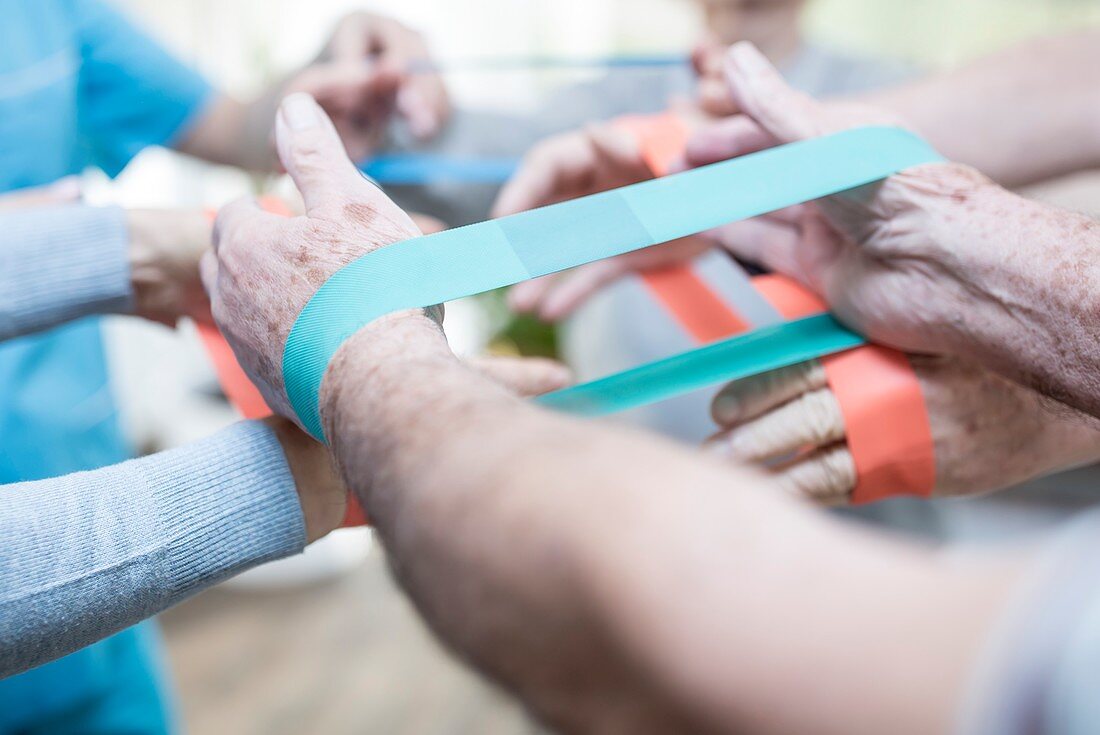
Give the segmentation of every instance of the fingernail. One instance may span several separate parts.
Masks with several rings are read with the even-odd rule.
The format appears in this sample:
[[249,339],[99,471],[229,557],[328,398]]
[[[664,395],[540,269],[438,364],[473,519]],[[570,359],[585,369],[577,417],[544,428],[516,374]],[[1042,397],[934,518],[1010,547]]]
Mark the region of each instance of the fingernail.
[[308,94],[299,92],[289,95],[283,100],[281,108],[284,119],[292,131],[303,131],[316,126],[319,122],[319,109],[313,97]]
[[740,406],[739,402],[734,394],[727,392],[722,392],[717,395],[712,406],[712,414],[717,423],[724,425],[731,423],[737,419],[740,410]]
[[743,41],[732,45],[728,53],[729,60],[743,73],[754,75],[768,71],[770,64],[760,51],[751,42]]

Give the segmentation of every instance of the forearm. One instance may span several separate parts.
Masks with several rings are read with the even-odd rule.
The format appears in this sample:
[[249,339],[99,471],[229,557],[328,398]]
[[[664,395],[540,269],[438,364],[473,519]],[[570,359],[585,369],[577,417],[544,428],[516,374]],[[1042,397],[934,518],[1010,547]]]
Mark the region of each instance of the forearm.
[[254,100],[246,102],[224,94],[211,104],[204,115],[176,146],[180,152],[214,163],[234,166],[256,172],[267,173],[275,170],[277,161],[271,143],[271,134],[275,111],[281,97],[282,83],[276,83]]
[[1030,201],[990,185],[975,189],[966,195],[971,211],[982,213],[982,218],[938,221],[933,226],[945,231],[929,233],[930,237],[957,244],[944,266],[959,276],[961,287],[952,299],[944,299],[937,317],[951,332],[945,349],[974,360],[1067,405],[1100,417],[1100,346],[1095,338],[1100,322],[1100,226],[1089,217]]
[[70,205],[45,207],[8,212],[0,216],[0,340],[50,328],[87,315],[127,311],[133,303],[130,275],[129,242],[126,214],[118,208],[96,208]]
[[0,678],[67,654],[159,612],[206,587],[251,566],[300,551],[307,537],[294,480],[275,433],[259,423],[242,423],[194,445],[99,470],[52,479],[6,486],[0,494],[0,521],[6,546],[0,562]]
[[[857,535],[770,493],[766,479],[747,470],[729,470],[651,437],[565,419],[520,403],[457,365],[442,348],[416,336],[426,325],[411,325],[399,339],[371,340],[369,328],[343,347],[327,376],[323,400],[326,428],[347,480],[359,491],[393,559],[399,578],[437,631],[468,658],[515,690],[547,718],[568,729],[655,731],[719,728],[761,732],[921,732],[943,730],[949,723],[986,623],[1008,584],[1006,572],[979,564],[948,566],[925,553]],[[790,691],[802,692],[799,707],[790,707]],[[952,625],[941,624],[945,608],[951,609]]]
[[867,102],[893,110],[950,160],[969,164],[1006,186],[1017,186],[1084,169],[1095,168],[1100,162],[1100,85],[1095,84],[1095,70],[1100,64],[1100,31],[1093,30],[1028,42],[982,59],[953,72],[935,76],[892,90],[867,96]]

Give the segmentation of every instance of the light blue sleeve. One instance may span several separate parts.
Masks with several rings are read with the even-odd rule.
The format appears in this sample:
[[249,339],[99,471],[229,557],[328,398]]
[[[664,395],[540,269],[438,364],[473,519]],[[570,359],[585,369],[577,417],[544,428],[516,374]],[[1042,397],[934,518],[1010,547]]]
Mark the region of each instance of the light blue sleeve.
[[968,735],[1028,735],[1041,732],[1050,735],[1090,735],[1100,731],[1100,563],[1100,510],[1094,510],[1074,521],[1048,544],[1020,585],[1012,603],[994,630],[974,680],[973,690],[964,710],[959,732]]
[[71,205],[43,207],[0,214],[0,341],[53,327],[84,316],[129,311],[132,300],[128,245],[128,230],[124,212],[120,208]]
[[243,422],[190,446],[109,467],[48,480],[0,486],[0,631],[0,679],[70,653],[153,615],[216,582],[258,564],[299,552],[305,544],[305,530],[295,486],[278,440],[263,423]]
[[153,145],[172,145],[185,133],[212,97],[212,88],[200,74],[174,57],[104,0],[69,0],[76,23],[81,62],[77,104],[79,130],[93,162],[114,177],[140,150]]

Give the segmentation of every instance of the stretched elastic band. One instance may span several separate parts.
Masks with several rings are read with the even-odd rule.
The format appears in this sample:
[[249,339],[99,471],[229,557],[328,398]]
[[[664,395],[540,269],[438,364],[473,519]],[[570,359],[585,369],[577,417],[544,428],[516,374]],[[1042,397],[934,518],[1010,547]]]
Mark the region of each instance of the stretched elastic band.
[[[862,504],[898,496],[930,497],[935,485],[934,445],[927,410],[919,382],[906,356],[898,351],[875,345],[868,345],[845,354],[821,357],[827,381],[838,402],[845,422],[846,442],[857,470],[857,483],[852,493],[851,503]],[[786,318],[798,318],[824,311],[826,305],[800,286],[783,276],[769,275],[754,279]]]
[[629,54],[609,56],[507,56],[476,58],[459,58],[434,62],[415,63],[410,70],[415,74],[434,73],[473,73],[554,70],[649,69],[687,68],[692,63],[689,56],[682,54]]
[[375,156],[361,163],[360,169],[379,184],[385,186],[423,185],[442,182],[499,185],[505,183],[517,170],[520,159],[450,156],[412,153]]
[[[197,324],[197,331],[213,366],[220,385],[230,404],[246,419],[259,419],[271,416],[272,412],[260,392],[248,377],[238,362],[232,349],[216,326],[205,324]],[[343,526],[348,527],[369,525],[367,517],[356,496],[349,492]],[[266,211],[283,216],[293,216],[293,213],[284,201],[274,196],[259,197],[259,203]]]
[[197,331],[214,368],[220,386],[230,404],[246,419],[257,419],[270,416],[272,412],[258,390],[240,366],[231,348],[215,325],[197,324]]
[[[865,128],[796,143],[690,171],[494,220],[397,243],[364,255],[333,274],[304,307],[294,323],[284,349],[283,370],[288,396],[303,425],[317,438],[323,438],[318,402],[319,387],[331,358],[344,341],[364,325],[385,314],[404,309],[420,308],[488,291],[561,270],[704,231],[717,226],[872,183],[908,167],[942,160],[924,141],[897,128]],[[667,397],[667,391],[654,385],[651,395]],[[681,360],[680,368],[693,370],[692,360]],[[700,374],[707,373],[708,363],[704,359]]]
[[[847,444],[857,470],[857,482],[850,499],[854,503],[867,503],[897,495],[930,496],[935,484],[934,448],[927,411],[916,375],[903,352],[869,345],[843,353],[822,358],[827,380],[840,407],[845,424]],[[645,285],[692,338],[701,343],[737,334],[752,328],[737,312],[745,305],[728,303],[715,293],[692,265],[680,265],[642,274]],[[616,123],[636,136],[649,169],[657,176],[666,174],[670,163],[683,152],[688,136],[687,126],[676,115],[667,114],[619,119]],[[787,277],[771,275],[753,279],[753,287],[747,288],[784,318],[790,319],[825,312],[825,305],[814,295]],[[750,296],[739,292],[737,301],[744,302]],[[751,303],[750,309],[760,314],[759,304]]]

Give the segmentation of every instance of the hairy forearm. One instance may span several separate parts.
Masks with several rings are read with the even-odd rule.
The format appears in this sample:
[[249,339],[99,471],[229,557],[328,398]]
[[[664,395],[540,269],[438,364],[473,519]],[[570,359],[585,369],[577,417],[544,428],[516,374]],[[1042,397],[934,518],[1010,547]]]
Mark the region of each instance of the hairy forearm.
[[973,166],[1005,186],[1018,186],[1100,165],[1100,85],[1095,84],[1095,70],[1100,64],[1100,30],[1092,30],[1027,42],[990,56],[946,74],[934,76],[900,88],[868,96],[867,101],[896,112],[949,159]]
[[[755,731],[880,732],[907,723],[915,733],[946,727],[981,632],[1003,592],[1006,576],[986,567],[946,568],[926,553],[864,538],[768,492],[767,481],[751,471],[724,468],[652,437],[574,421],[529,407],[455,363],[439,340],[422,339],[428,324],[411,323],[379,340],[367,329],[342,348],[325,380],[322,403],[328,432],[345,476],[358,491],[389,550],[398,576],[436,630],[465,656],[518,692],[544,716],[565,729],[652,731],[740,728]],[[792,689],[814,692],[793,709],[786,700]],[[952,608],[952,625],[942,625],[943,606]],[[804,687],[800,682],[815,671],[821,678]]]

